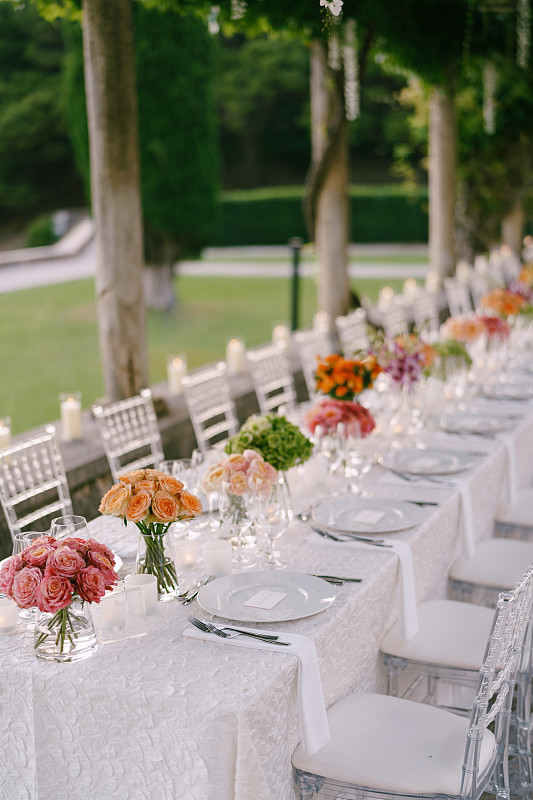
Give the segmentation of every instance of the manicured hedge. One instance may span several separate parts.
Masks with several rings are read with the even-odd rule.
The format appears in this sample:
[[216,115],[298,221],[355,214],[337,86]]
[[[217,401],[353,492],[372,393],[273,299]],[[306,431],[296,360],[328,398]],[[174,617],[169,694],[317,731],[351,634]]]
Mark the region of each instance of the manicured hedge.
[[[286,244],[291,237],[297,236],[308,240],[302,213],[302,187],[273,187],[269,188],[226,192],[221,197],[220,223],[209,244],[215,246]],[[403,187],[396,185],[379,186],[353,186],[350,190],[351,232],[350,241],[361,243],[426,243],[428,238],[427,190],[423,189],[408,193]]]

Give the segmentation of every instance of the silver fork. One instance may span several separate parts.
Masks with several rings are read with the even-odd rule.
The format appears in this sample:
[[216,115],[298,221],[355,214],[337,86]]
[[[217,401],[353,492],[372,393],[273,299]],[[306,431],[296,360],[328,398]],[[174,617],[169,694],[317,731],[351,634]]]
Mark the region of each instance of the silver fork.
[[181,604],[185,605],[189,603],[196,598],[201,589],[204,586],[215,579],[215,576],[210,575],[195,591],[180,600]]
[[263,641],[267,643],[284,646],[287,646],[291,643],[285,642],[281,642],[272,636],[253,633],[244,631],[240,631],[230,628],[219,628],[207,622],[202,621],[190,614],[187,618],[193,625],[204,632],[211,633],[225,639],[232,639],[238,636],[246,636]]

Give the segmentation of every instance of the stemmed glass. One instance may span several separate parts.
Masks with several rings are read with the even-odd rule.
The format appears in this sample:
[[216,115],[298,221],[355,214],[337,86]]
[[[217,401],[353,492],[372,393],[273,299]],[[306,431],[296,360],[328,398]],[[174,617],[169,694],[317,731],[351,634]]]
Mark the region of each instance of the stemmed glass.
[[283,568],[287,565],[278,559],[278,554],[274,549],[274,541],[283,534],[289,524],[290,517],[284,488],[279,482],[275,482],[271,487],[269,494],[265,496],[260,495],[256,498],[255,523],[265,535],[267,540],[267,549],[265,553],[264,565],[273,568]]
[[71,537],[75,537],[83,539],[89,538],[89,531],[87,521],[84,517],[76,515],[66,515],[52,520],[50,534],[53,538],[60,539]]
[[[198,520],[196,527],[201,530],[216,531],[220,525],[220,520],[214,516],[214,510],[219,498],[219,491],[208,491],[200,479],[198,482],[198,488],[196,493],[206,498],[208,506],[208,515],[206,520]],[[192,460],[196,470],[197,475],[204,475],[209,468],[221,459],[221,455],[220,451],[214,450],[210,450],[205,453],[196,448],[192,455]]]
[[223,527],[229,532],[229,538],[236,551],[236,564],[241,568],[253,565],[254,560],[244,554],[245,544],[245,535],[250,529],[254,521],[254,506],[249,492],[239,495],[231,493],[229,483],[223,482],[221,491],[219,495],[219,512]]
[[[47,533],[30,531],[25,531],[14,534],[13,541],[13,548],[12,555],[17,555],[32,544],[34,540],[47,535]],[[38,608],[34,606],[26,609],[21,609],[19,612],[19,618],[26,620],[29,624],[34,624],[36,620]]]

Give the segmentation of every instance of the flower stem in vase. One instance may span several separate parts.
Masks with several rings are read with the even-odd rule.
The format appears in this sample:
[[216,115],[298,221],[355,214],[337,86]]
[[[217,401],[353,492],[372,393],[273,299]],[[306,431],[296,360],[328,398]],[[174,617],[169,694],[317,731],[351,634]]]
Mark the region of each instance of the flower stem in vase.
[[170,526],[157,523],[142,523],[136,523],[141,533],[141,537],[137,563],[137,573],[143,574],[147,573],[157,576],[159,600],[170,599],[175,596],[178,590],[178,579],[176,567],[167,544],[166,534]]

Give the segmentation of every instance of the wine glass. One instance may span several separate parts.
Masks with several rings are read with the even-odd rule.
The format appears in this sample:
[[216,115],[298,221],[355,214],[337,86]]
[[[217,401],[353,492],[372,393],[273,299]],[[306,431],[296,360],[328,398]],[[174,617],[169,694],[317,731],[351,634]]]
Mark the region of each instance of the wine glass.
[[[32,545],[34,540],[47,535],[45,532],[24,531],[14,534],[13,539],[13,546],[12,555],[16,555],[20,553],[28,547]],[[35,605],[30,608],[19,610],[19,618],[27,621],[30,625],[30,627],[35,624],[38,609]]]
[[254,521],[254,506],[251,495],[247,492],[243,494],[233,494],[230,490],[230,484],[224,481],[222,485],[222,490],[219,495],[219,512],[223,528],[227,534],[224,538],[229,538],[236,552],[236,564],[241,568],[253,565],[254,561],[250,556],[245,556],[244,551],[246,546],[245,535],[250,529]]
[[283,534],[289,525],[290,517],[284,487],[277,481],[272,485],[269,494],[258,496],[256,506],[255,523],[265,535],[267,540],[267,549],[265,553],[264,565],[273,568],[283,568],[287,565],[278,559],[278,554],[274,549],[274,541]]
[[66,515],[52,520],[50,534],[54,539],[62,539],[72,537],[84,539],[89,539],[89,531],[87,521],[84,517],[76,515]]
[[198,485],[195,493],[199,495],[201,500],[207,499],[208,511],[207,519],[197,521],[194,526],[201,530],[216,531],[220,525],[220,520],[214,516],[214,510],[219,498],[219,492],[207,489],[202,480],[207,470],[221,459],[221,455],[220,451],[214,450],[210,450],[205,453],[198,449],[194,449],[192,456],[192,460],[198,477]]

